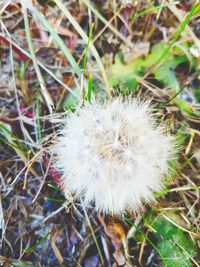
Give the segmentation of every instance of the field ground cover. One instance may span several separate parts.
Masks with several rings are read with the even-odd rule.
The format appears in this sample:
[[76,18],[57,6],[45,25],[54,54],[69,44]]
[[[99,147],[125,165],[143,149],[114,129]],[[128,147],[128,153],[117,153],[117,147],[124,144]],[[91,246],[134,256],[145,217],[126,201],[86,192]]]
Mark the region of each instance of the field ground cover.
[[[160,266],[169,267],[200,266],[200,234],[199,230],[200,224],[200,87],[200,1],[177,1],[163,0],[135,1],[99,0],[95,1],[83,0],[78,1],[44,0],[33,1],[1,0],[0,5],[0,190],[0,266],[53,266],[82,266],[86,267],[105,266]],[[169,133],[175,136],[181,147],[178,160],[171,163],[174,170],[171,178],[166,180],[165,188],[155,195],[157,202],[151,206],[146,205],[143,211],[139,214],[131,212],[122,216],[104,216],[96,214],[92,207],[83,208],[80,201],[67,202],[60,186],[60,175],[52,163],[53,157],[47,149],[53,145],[55,133],[59,128],[60,116],[67,110],[75,110],[83,99],[90,102],[95,98],[101,100],[107,97],[134,97],[138,96],[152,99],[160,119],[168,128]]]

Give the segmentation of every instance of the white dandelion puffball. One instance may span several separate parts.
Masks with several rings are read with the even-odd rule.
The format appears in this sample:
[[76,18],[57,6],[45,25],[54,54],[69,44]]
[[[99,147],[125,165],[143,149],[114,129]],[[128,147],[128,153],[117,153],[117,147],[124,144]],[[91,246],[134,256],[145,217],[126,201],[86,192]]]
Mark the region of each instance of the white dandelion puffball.
[[66,195],[70,192],[83,201],[86,206],[93,202],[96,211],[104,213],[120,214],[128,210],[132,210],[136,211],[141,208],[143,202],[149,203],[154,201],[154,192],[161,191],[163,177],[168,173],[169,169],[168,163],[172,156],[172,151],[174,147],[170,137],[164,134],[163,126],[156,126],[156,118],[152,113],[152,109],[147,102],[135,99],[124,101],[121,99],[116,99],[104,104],[96,103],[92,104],[86,103],[85,105],[74,112],[70,112],[64,121],[64,125],[57,139],[54,151],[56,154],[56,167],[62,170],[64,190]]

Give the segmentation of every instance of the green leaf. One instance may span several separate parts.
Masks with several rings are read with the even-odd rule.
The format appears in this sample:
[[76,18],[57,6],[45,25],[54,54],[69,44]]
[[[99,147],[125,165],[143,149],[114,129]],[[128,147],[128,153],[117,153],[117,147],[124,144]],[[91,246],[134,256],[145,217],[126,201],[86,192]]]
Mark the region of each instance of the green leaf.
[[81,96],[82,90],[81,92],[81,88],[77,88],[72,91],[76,94],[71,94],[71,93],[66,96],[63,101],[61,105],[61,109],[68,110],[66,109],[75,110],[78,102]]
[[155,65],[158,65],[166,56],[167,58],[168,53],[169,53],[173,46],[179,38],[182,33],[187,25],[188,25],[192,17],[200,11],[200,5],[197,3],[195,3],[192,7],[190,11],[186,17],[180,25],[174,37],[171,42],[170,42],[165,50],[164,50],[162,54],[156,62]]
[[[122,53],[118,53],[115,58],[115,63],[111,66],[110,71],[110,77],[109,81],[111,86],[115,86],[121,83],[124,84],[134,80],[135,79],[144,75],[144,74],[149,68],[155,64],[155,63],[160,57],[165,49],[166,45],[162,42],[153,46],[149,55],[144,58],[140,57],[131,62],[127,64],[123,64],[123,57]],[[154,75],[156,80],[157,80],[167,87],[172,88],[177,92],[180,88],[178,80],[176,76],[176,72],[175,71],[177,66],[182,63],[188,62],[188,58],[183,53],[181,49],[175,48],[166,56],[166,60],[163,63],[158,69],[154,70]]]
[[[188,234],[169,221],[163,216],[159,214],[156,218],[151,225],[156,231],[156,236],[158,240],[157,246],[160,254],[163,261],[163,267],[188,267],[192,266],[191,257],[194,257],[196,253],[196,247],[193,241],[189,238]],[[179,218],[174,214],[170,217],[173,217],[173,219],[170,218],[173,222]]]
[[170,54],[169,56],[168,54],[168,60],[160,67],[154,72],[155,78],[160,82],[169,87],[174,89],[176,92],[180,90],[180,86],[178,81],[177,78],[176,73],[175,71],[177,66],[182,63],[187,62],[188,60],[186,56],[176,57],[174,55]]
[[[134,92],[138,85],[137,78],[144,76],[145,73],[154,66],[165,50],[168,45],[162,42],[153,46],[149,54],[144,58],[140,57],[129,63],[125,64],[123,61],[123,55],[121,52],[116,55],[115,59],[115,63],[110,67],[109,76],[109,82],[112,87],[120,87],[120,92]],[[190,68],[195,67],[196,63],[194,59],[188,58],[184,51],[189,50],[189,44],[190,43],[186,42],[182,44],[181,43],[181,47],[174,47],[166,54],[164,59],[161,65],[153,69],[154,79],[156,80],[165,87],[174,90],[174,95],[167,103],[173,100],[175,104],[179,107],[182,112],[186,112],[190,115],[195,115],[197,113],[193,106],[192,106],[182,99],[179,96],[182,91],[184,91],[184,87],[181,88],[178,78],[176,74],[176,69],[180,64],[184,63],[188,64]],[[195,96],[200,99],[200,91],[196,90]]]
[[140,58],[139,58],[128,64],[124,64],[123,61],[123,56],[121,52],[115,56],[115,63],[111,66],[109,76],[109,82],[111,86],[116,86],[121,83],[126,83],[134,79],[135,76],[140,76],[143,74],[142,69],[142,61],[144,61]]
[[180,108],[182,112],[188,113],[190,115],[194,115],[195,111],[194,107],[190,104],[189,104],[182,99],[180,98],[176,98],[175,101],[176,105]]

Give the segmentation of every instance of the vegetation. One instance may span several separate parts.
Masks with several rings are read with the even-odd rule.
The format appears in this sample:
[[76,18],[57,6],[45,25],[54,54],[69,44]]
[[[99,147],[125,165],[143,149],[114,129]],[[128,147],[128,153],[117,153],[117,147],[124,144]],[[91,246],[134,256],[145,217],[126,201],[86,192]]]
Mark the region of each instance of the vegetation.
[[[199,196],[200,182],[200,67],[200,1],[173,1],[169,0],[133,1],[96,1],[26,0],[0,1],[0,156],[0,265],[5,266],[114,266],[162,266],[167,267],[200,266],[199,254],[200,236],[199,228],[200,222],[200,200]],[[94,99],[102,100],[119,97],[138,97],[151,99],[160,122],[166,125],[169,134],[175,136],[180,148],[178,157],[170,163],[172,171],[166,181],[164,189],[155,195],[157,201],[155,205],[147,206],[139,213],[132,212],[116,216],[98,214],[92,207],[84,207],[79,200],[66,200],[62,188],[61,175],[53,165],[54,156],[48,151],[54,144],[55,134],[60,128],[59,123],[68,110],[73,112],[85,101],[90,102]]]

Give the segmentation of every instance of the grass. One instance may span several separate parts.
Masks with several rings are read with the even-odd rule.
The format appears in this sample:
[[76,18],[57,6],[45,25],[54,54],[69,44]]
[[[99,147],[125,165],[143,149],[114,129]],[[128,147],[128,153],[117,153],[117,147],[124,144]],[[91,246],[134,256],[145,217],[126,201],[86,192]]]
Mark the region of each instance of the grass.
[[55,2],[58,6],[63,12],[67,18],[73,26],[74,27],[85,42],[87,45],[87,43],[90,43],[89,47],[91,50],[91,51],[95,58],[100,70],[101,70],[103,80],[104,80],[106,90],[109,95],[110,93],[110,91],[107,76],[103,65],[100,57],[96,48],[91,41],[89,42],[89,38],[88,37],[80,26],[75,19],[71,14],[67,8],[65,6],[60,0],[54,0]]
[[[37,76],[40,86],[41,92],[46,102],[50,113],[52,113],[54,109],[54,105],[50,95],[48,92],[40,70],[38,65],[32,44],[28,19],[28,16],[26,7],[23,7],[24,20],[25,26],[26,37],[28,44],[29,49],[32,57],[33,63]],[[70,64],[75,64],[75,61],[74,61],[68,56],[69,54],[68,50],[66,51],[62,49],[62,50],[66,56],[67,54],[69,61],[72,63]],[[53,31],[49,32],[54,36],[55,35]],[[62,44],[61,48],[65,45],[63,44]],[[36,14],[38,14],[37,11],[36,9]],[[47,22],[47,25],[44,26],[49,26]],[[42,21],[44,24],[43,20]],[[39,18],[41,18],[40,16]],[[60,40],[59,38],[58,40]]]
[[192,17],[200,11],[200,7],[198,3],[195,3],[191,9],[189,13],[183,21],[176,32],[176,33],[174,37],[167,47],[163,52],[162,54],[156,62],[155,65],[159,65],[162,61],[167,55],[173,46],[177,41],[184,30],[186,26],[187,26],[190,21]]
[[[198,96],[200,92],[199,67],[199,50],[198,30],[200,10],[199,1],[186,1],[182,3],[167,1],[145,1],[124,5],[116,1],[106,1],[101,5],[94,1],[85,0],[74,2],[55,0],[36,2],[32,5],[15,3],[0,3],[0,51],[1,55],[0,84],[0,103],[1,107],[0,120],[0,225],[1,229],[0,262],[15,266],[117,266],[122,263],[128,266],[162,266],[166,267],[193,266],[200,266],[198,254],[199,246],[199,168],[200,164],[199,139],[200,135],[199,126],[200,104]],[[91,207],[84,207],[77,199],[66,203],[62,188],[61,174],[53,166],[53,155],[49,155],[48,148],[53,144],[55,133],[59,128],[60,116],[65,114],[64,107],[75,109],[83,103],[83,99],[91,103],[94,98],[101,100],[118,96],[132,95],[150,98],[169,132],[174,136],[180,132],[184,133],[184,139],[177,164],[172,164],[176,169],[172,178],[166,180],[166,188],[154,195],[158,202],[151,206],[146,205],[141,214],[130,212],[124,216],[106,216],[101,220]],[[149,43],[148,55],[141,55],[137,49],[137,44]],[[65,36],[66,28],[69,34]],[[194,48],[198,55],[192,52]]]

